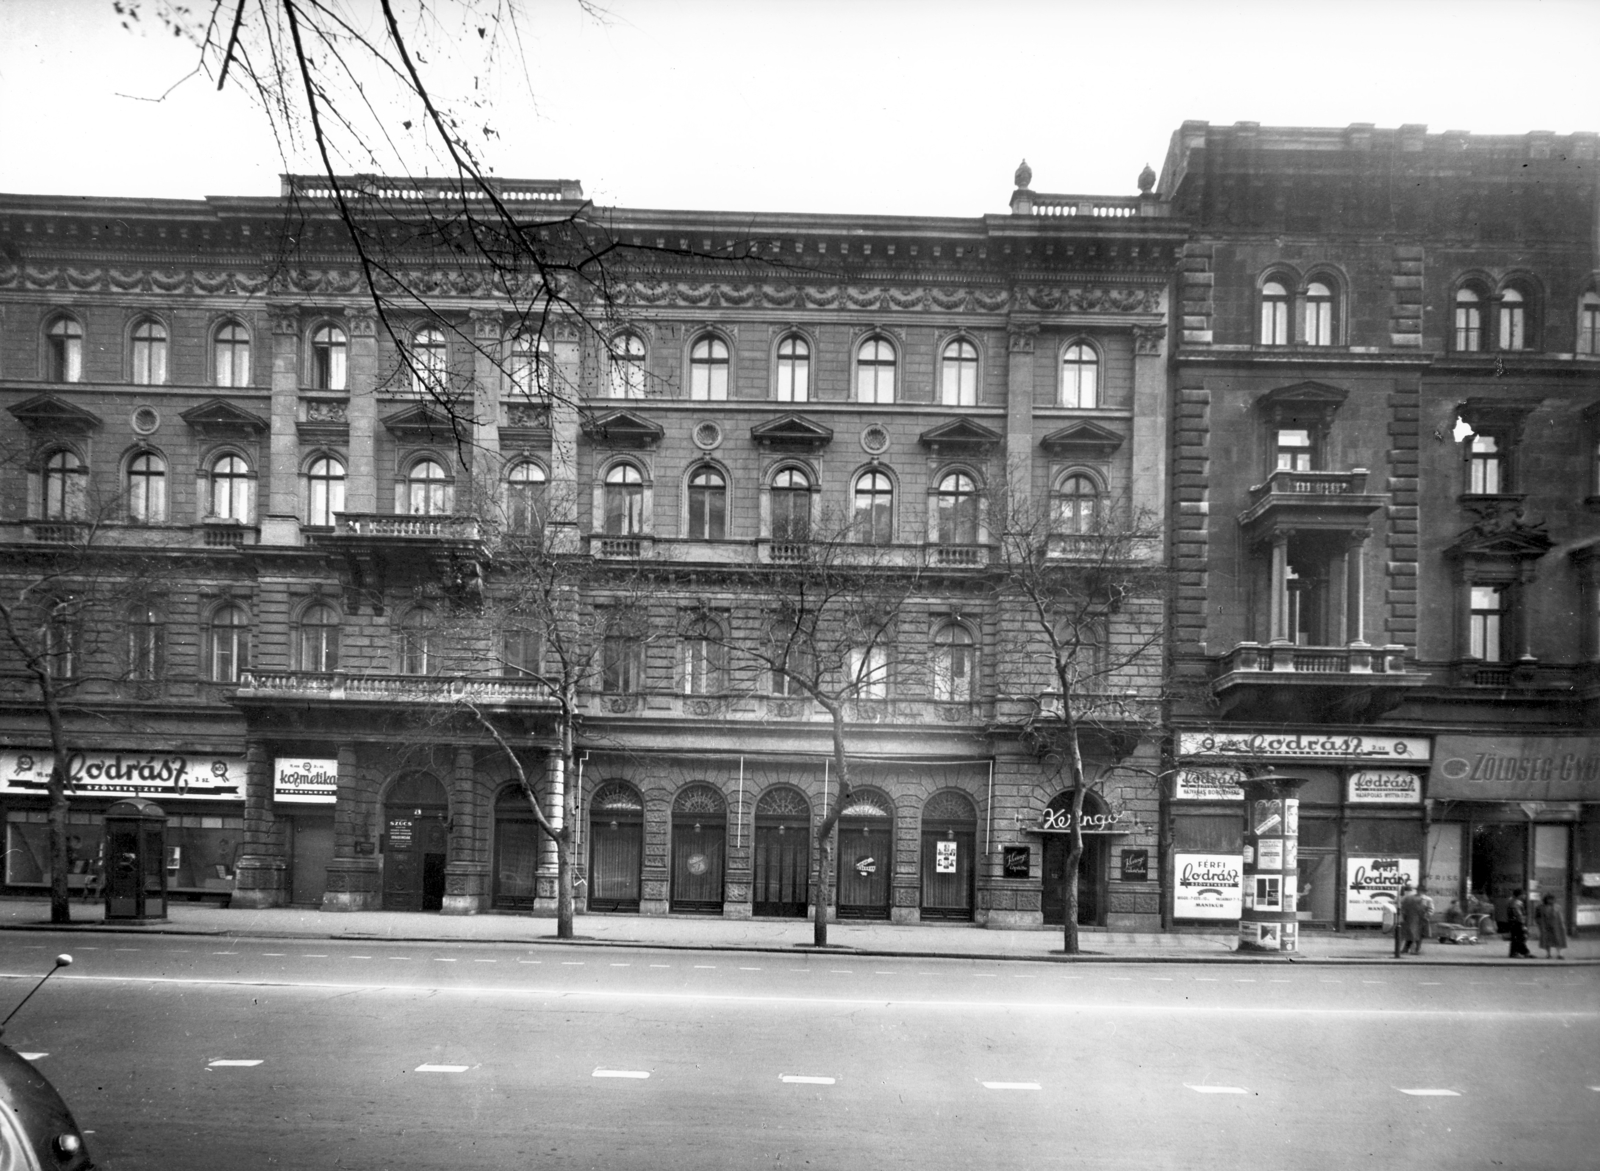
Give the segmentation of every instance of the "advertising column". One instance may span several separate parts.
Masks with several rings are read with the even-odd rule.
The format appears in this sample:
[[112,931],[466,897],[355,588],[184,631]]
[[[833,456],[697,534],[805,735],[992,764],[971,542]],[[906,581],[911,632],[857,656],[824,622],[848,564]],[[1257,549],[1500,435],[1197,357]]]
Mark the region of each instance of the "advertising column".
[[1304,780],[1277,774],[1245,780],[1244,883],[1238,951],[1298,951],[1296,908],[1299,806],[1298,791]]

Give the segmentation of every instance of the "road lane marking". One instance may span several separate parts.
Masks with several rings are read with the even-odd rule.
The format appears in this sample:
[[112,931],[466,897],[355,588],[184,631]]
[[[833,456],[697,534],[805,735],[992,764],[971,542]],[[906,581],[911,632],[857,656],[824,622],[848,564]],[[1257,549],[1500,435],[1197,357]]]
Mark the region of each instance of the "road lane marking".
[[623,968],[630,967],[631,963],[612,963],[608,966],[615,968]]
[[631,1079],[647,1080],[650,1076],[649,1071],[626,1070],[619,1070],[596,1068],[591,1077],[598,1078]]
[[1037,1091],[1042,1089],[1041,1084],[1034,1082],[1015,1082],[985,1081],[981,1083],[984,1088],[992,1090],[1010,1091],[1014,1090],[1021,1091]]
[[708,965],[698,964],[693,967],[698,970],[714,970],[716,965]]
[[1168,977],[1147,977],[1148,980],[1160,982],[1172,982],[1174,978]]
[[405,962],[410,960],[413,958],[406,956],[389,956],[391,957],[386,957],[388,960]]
[[328,953],[302,953],[301,958],[329,958]]
[[1257,982],[1254,978],[1235,978],[1233,982],[1240,983],[1253,983]]
[[562,966],[584,966],[584,961],[562,961]]
[[31,1051],[19,1051],[17,1055],[28,1061],[35,1061],[49,1056],[49,1052]]
[[1193,979],[1197,982],[1220,982],[1220,978],[1194,977]]
[[785,1074],[781,1074],[779,1079],[784,1083],[793,1084],[836,1085],[836,1079],[832,1077]]
[[1419,986],[1440,986],[1442,982],[1419,982]]
[[[1030,979],[1037,978],[1035,974],[1014,974],[1014,978],[1023,979]],[[893,974],[888,972],[879,974]]]
[[1106,978],[1111,981],[1131,981],[1132,977],[1118,976],[1111,976]]
[[835,969],[829,970],[829,974],[852,974],[852,970],[844,970]]
[[457,958],[443,957],[433,957],[434,962],[458,962]]
[[[121,947],[113,949],[115,951],[128,951],[128,952],[141,950],[140,948]],[[235,952],[219,952],[214,954],[238,954]]]
[[1462,1096],[1459,1092],[1447,1089],[1437,1088],[1405,1088],[1395,1087],[1402,1093],[1410,1096],[1429,1097],[1457,1097]]
[[[287,953],[262,953],[263,957],[267,957],[280,958],[284,957]],[[213,953],[216,954],[224,954],[222,953]]]
[[1386,984],[1388,981],[1380,980],[1362,980],[1361,983],[1365,985],[1375,985]]
[[763,970],[759,967],[741,967],[737,970],[744,971],[760,971]]
[[260,1059],[214,1059],[207,1064],[211,1068],[237,1067],[241,1068],[259,1066],[264,1062]]
[[356,960],[369,960],[373,958],[371,955],[351,955],[345,958]]
[[521,964],[537,965],[543,962],[539,960],[519,960],[517,962]]
[[416,1067],[415,1072],[428,1073],[460,1073],[468,1071],[470,1067],[465,1065],[425,1063]]
[[1290,983],[1291,981],[1287,979],[1269,979],[1268,983]]
[[[650,964],[649,967],[653,969],[663,969],[670,968],[671,965],[665,964]],[[539,961],[531,961],[536,963]]]
[[[217,955],[236,955],[240,952],[234,951],[215,951],[210,954]],[[131,948],[118,948],[117,951],[135,951],[141,949]]]
[[1245,1095],[1250,1092],[1246,1089],[1241,1087],[1218,1085],[1194,1084],[1184,1083],[1185,1087],[1202,1094],[1236,1094]]
[[490,964],[499,962],[495,959],[480,959],[482,958],[472,961],[478,963],[486,963]]
[[1600,1085],[1592,1085],[1588,1087],[1591,1091],[1600,1092]]

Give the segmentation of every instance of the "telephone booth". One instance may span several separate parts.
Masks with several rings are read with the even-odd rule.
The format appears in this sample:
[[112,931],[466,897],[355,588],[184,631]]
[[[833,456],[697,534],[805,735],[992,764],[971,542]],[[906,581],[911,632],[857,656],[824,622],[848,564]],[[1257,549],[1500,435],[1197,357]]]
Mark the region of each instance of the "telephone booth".
[[113,803],[105,812],[105,916],[107,920],[140,920],[163,919],[167,918],[167,873],[166,816],[157,804],[145,798],[133,798]]

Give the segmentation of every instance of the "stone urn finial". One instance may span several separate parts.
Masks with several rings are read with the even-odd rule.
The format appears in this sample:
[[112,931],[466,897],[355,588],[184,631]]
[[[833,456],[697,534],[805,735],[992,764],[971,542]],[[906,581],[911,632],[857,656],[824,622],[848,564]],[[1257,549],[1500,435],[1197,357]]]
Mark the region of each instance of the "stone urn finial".
[[1015,173],[1015,186],[1019,189],[1026,189],[1030,187],[1033,172],[1024,158]]
[[1138,177],[1137,183],[1141,195],[1149,196],[1157,178],[1156,174],[1147,163]]

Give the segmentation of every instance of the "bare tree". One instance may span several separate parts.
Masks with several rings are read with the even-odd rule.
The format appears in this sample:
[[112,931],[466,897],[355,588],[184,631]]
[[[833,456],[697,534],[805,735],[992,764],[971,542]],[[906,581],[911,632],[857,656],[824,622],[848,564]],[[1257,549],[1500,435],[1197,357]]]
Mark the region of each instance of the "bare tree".
[[[1167,575],[1163,555],[1163,535],[1158,519],[1102,502],[1091,510],[1074,498],[1069,507],[1056,508],[1013,483],[992,511],[997,542],[996,602],[1010,629],[1002,653],[1011,677],[1001,686],[1019,691],[1028,711],[1020,730],[1049,769],[1072,791],[1070,843],[1063,876],[1064,951],[1079,952],[1077,871],[1083,851],[1084,798],[1120,769],[1140,742],[1159,729],[1162,712]],[[1091,756],[1109,764],[1090,766]]]
[[740,584],[741,612],[726,626],[716,615],[696,626],[726,650],[730,672],[745,672],[756,689],[811,700],[829,717],[832,767],[837,778],[815,827],[814,946],[827,947],[827,923],[835,828],[852,797],[850,727],[864,705],[878,702],[889,694],[899,623],[922,586],[921,551],[866,542],[859,525],[848,518],[825,516],[818,521],[795,520],[767,546],[767,562]]

